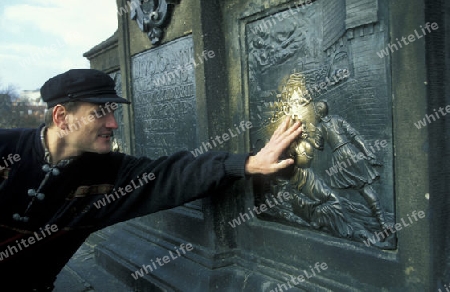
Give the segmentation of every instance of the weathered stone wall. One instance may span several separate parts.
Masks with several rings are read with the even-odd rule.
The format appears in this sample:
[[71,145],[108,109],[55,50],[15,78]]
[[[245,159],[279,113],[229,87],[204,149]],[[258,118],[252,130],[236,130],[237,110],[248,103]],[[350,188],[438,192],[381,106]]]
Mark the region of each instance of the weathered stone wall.
[[[244,121],[251,121],[255,127],[213,149],[244,153],[255,149],[255,137],[262,137],[276,107],[277,97],[289,75],[295,73],[320,77],[313,82],[320,82],[336,69],[349,68],[350,77],[328,88],[313,98],[329,102],[330,114],[342,115],[372,146],[376,140],[387,140],[388,146],[375,154],[383,165],[379,167],[380,179],[373,185],[386,211],[393,215],[394,223],[408,222],[413,211],[423,211],[427,216],[395,233],[390,249],[369,247],[358,241],[333,236],[327,231],[276,220],[272,217],[254,216],[234,227],[228,223],[259,205],[258,178],[240,181],[230,189],[204,200],[134,220],[122,225],[96,249],[97,261],[126,283],[143,291],[274,291],[291,286],[296,291],[432,291],[450,284],[448,263],[448,219],[448,171],[445,167],[448,155],[448,120],[442,119],[417,130],[415,123],[436,108],[450,104],[447,85],[443,85],[448,68],[448,15],[439,13],[449,7],[441,0],[426,4],[421,0],[385,0],[277,1],[247,0],[206,1],[184,0],[176,5],[160,46],[154,46],[127,12],[119,16],[117,35],[87,53],[93,67],[112,74],[120,83],[122,95],[134,103],[123,109],[123,125],[119,132],[126,153],[155,157],[181,150],[193,150]],[[195,250],[136,281],[129,275],[157,257],[162,257],[182,243],[192,243]],[[378,53],[398,38],[407,37],[426,22],[439,22],[439,29],[430,35],[383,56]],[[311,169],[329,183],[327,173],[332,153],[327,147],[323,152],[316,151]],[[354,190],[333,190],[343,198],[365,205],[365,200]],[[191,57],[195,60],[205,52],[213,52],[215,56],[182,70]],[[326,263],[328,269],[316,270],[311,278],[315,263]],[[292,282],[291,278],[305,275],[305,281]],[[126,7],[126,0],[117,0],[118,7]]]

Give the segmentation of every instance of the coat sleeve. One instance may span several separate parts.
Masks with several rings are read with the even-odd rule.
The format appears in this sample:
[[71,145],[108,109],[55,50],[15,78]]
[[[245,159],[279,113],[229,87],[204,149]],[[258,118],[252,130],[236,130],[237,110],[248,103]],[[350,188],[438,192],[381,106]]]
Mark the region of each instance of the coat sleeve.
[[156,160],[152,160],[146,157],[137,158],[132,156],[124,155],[113,192],[124,197],[111,204],[108,219],[104,222],[108,225],[162,210],[179,206],[183,204],[218,192],[229,186],[235,181],[245,176],[245,162],[249,154],[232,154],[225,152],[215,152],[211,151],[196,157],[186,150],[166,157],[162,157]]

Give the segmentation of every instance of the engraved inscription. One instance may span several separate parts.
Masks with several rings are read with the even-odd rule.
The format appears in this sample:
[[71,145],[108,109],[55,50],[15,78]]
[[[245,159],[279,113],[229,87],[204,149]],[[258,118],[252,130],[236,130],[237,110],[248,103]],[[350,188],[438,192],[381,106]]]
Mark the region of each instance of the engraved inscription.
[[165,155],[169,155],[180,150],[193,149],[197,142],[196,123],[196,107],[194,73],[194,66],[187,66],[193,58],[193,42],[191,37],[186,37],[162,46],[142,53],[133,58],[133,81],[136,148],[137,155],[143,155],[154,158]]

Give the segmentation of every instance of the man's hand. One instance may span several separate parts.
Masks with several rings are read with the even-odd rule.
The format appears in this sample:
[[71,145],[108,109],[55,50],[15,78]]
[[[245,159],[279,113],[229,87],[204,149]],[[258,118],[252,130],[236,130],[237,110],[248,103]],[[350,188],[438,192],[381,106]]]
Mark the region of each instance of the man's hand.
[[246,163],[245,168],[246,174],[263,174],[265,175],[274,173],[289,166],[294,163],[294,160],[290,158],[285,160],[279,161],[279,157],[283,152],[302,132],[300,121],[289,127],[291,121],[290,118],[286,118],[273,134],[269,142],[254,156],[250,156]]

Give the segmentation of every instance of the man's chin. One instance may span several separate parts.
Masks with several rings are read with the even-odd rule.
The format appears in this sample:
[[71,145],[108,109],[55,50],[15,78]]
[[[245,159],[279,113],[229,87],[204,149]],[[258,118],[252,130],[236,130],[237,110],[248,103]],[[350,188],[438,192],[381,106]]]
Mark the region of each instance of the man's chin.
[[109,145],[103,145],[100,147],[95,147],[95,149],[92,149],[92,152],[99,154],[106,154],[112,151],[111,146],[111,144],[107,144]]
[[107,154],[111,152],[111,149],[107,149],[109,150],[99,151],[96,153],[100,154]]

